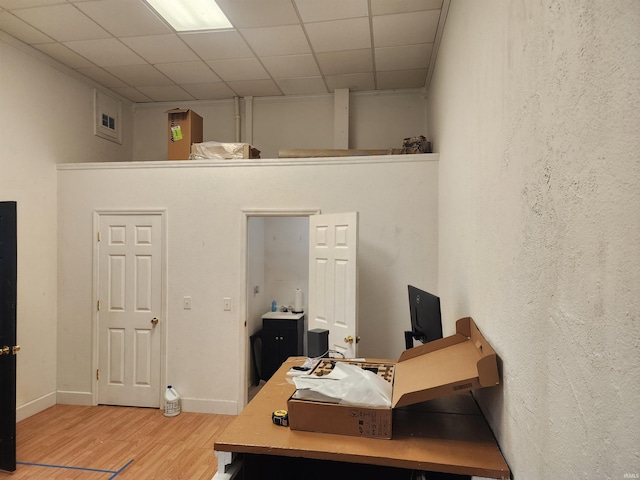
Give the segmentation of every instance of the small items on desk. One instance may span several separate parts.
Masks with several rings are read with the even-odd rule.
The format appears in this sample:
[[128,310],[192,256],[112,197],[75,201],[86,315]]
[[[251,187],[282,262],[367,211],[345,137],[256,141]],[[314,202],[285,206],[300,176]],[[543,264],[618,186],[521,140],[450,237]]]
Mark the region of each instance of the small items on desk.
[[277,410],[272,413],[272,421],[275,425],[287,427],[289,426],[288,416],[288,412],[285,410]]
[[287,376],[293,377],[295,376],[308,375],[316,366],[321,359],[315,358],[307,358],[303,364],[304,365],[295,365],[291,367],[287,373]]

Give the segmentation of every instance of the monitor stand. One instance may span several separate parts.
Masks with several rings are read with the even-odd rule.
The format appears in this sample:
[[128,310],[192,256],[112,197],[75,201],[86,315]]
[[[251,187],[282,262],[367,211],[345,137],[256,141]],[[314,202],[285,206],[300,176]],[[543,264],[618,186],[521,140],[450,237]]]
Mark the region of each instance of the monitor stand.
[[411,348],[413,348],[413,332],[411,331],[406,331],[404,332],[405,338],[405,347],[407,350]]

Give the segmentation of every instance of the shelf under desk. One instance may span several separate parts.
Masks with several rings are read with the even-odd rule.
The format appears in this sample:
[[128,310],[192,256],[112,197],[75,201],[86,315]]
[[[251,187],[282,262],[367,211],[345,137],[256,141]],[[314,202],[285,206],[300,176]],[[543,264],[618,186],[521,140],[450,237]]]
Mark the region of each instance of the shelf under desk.
[[428,471],[504,479],[510,478],[510,472],[490,429],[470,394],[464,394],[433,400],[394,411],[392,440],[375,439],[320,433],[296,431],[273,424],[271,418],[272,411],[287,408],[287,400],[296,388],[286,380],[286,372],[294,365],[301,365],[304,359],[291,358],[286,361],[236,419],[228,426],[215,443],[214,448],[219,459],[219,470],[223,473],[227,465],[231,464],[234,454],[250,455],[262,458],[284,457],[278,459],[279,468],[287,464],[287,459],[307,459]]

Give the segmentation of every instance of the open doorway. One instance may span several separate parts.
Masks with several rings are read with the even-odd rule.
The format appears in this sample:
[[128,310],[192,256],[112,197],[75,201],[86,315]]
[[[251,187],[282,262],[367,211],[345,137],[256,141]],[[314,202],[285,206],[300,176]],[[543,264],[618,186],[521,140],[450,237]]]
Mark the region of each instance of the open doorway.
[[277,311],[294,306],[295,292],[299,288],[303,293],[303,300],[308,292],[309,216],[270,216],[268,217],[249,217],[248,224],[247,278],[248,313],[247,318],[250,335],[259,323],[261,315],[271,310],[272,302],[276,302]]
[[[246,390],[245,405],[260,384],[261,343],[256,345],[255,335],[262,329],[262,316],[271,310],[273,301],[276,301],[276,309],[288,308],[294,305],[296,288],[301,290],[304,310],[307,305],[309,270],[309,216],[319,213],[319,208],[309,210],[275,210],[243,211],[246,217],[246,246],[245,250],[246,272],[244,292],[246,296],[245,307],[245,325],[242,336],[244,351],[241,358],[245,366],[244,390]],[[306,317],[305,320],[302,351],[306,353]]]

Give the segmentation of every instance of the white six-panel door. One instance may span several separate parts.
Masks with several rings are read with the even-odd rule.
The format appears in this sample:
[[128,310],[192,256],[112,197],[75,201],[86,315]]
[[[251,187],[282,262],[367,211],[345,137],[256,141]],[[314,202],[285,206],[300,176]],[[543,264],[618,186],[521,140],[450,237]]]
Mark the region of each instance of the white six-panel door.
[[163,325],[162,310],[162,215],[153,213],[145,214],[99,214],[98,257],[98,369],[96,373],[98,384],[98,404],[150,407],[160,407],[161,360],[160,354]]
[[348,213],[313,215],[309,217],[309,241],[310,245],[309,264],[309,310],[308,315],[309,329],[321,328],[329,330],[329,349],[340,352],[347,358],[357,357],[357,256],[358,234],[358,212]]

